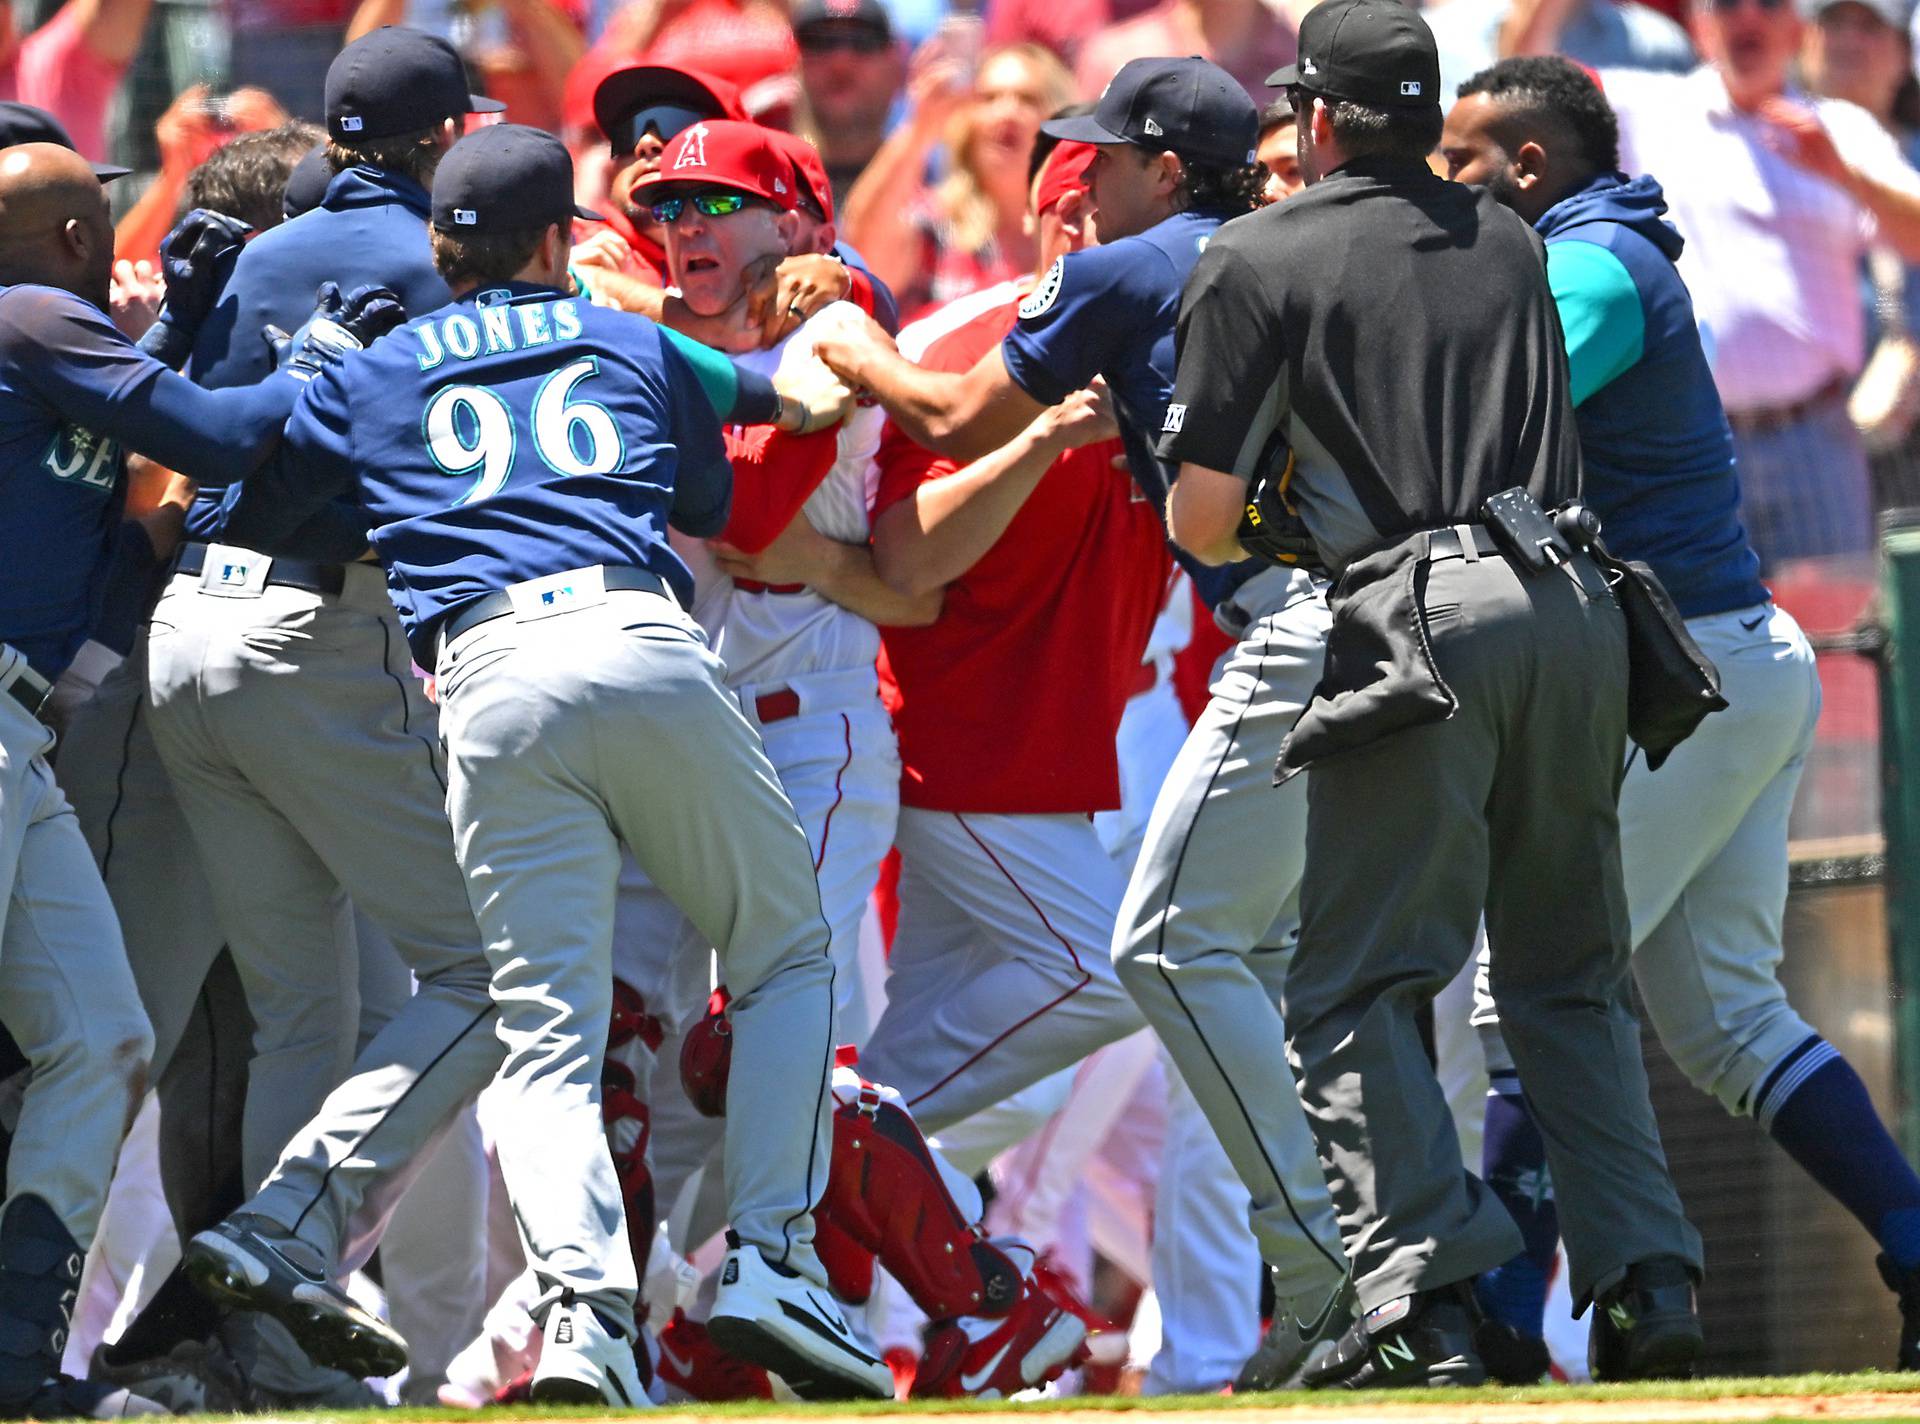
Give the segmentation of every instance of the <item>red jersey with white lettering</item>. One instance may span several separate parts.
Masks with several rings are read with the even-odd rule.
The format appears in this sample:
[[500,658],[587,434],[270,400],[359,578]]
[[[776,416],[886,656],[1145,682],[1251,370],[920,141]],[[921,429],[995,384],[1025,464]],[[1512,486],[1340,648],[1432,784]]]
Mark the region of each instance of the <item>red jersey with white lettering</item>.
[[[1046,814],[1095,812],[1120,804],[1115,738],[1126,701],[1139,680],[1144,649],[1164,597],[1172,561],[1156,510],[1137,494],[1116,439],[1066,453],[1049,469],[990,552],[947,588],[942,615],[928,628],[883,629],[882,686],[901,743],[903,806],[963,813]],[[1006,298],[935,338],[920,362],[931,369],[963,372],[1004,337],[1015,321],[1019,289],[1009,283]],[[927,482],[955,472],[955,463],[919,447],[890,422],[881,439],[875,519]],[[901,335],[901,349],[912,351],[915,333],[911,326]]]

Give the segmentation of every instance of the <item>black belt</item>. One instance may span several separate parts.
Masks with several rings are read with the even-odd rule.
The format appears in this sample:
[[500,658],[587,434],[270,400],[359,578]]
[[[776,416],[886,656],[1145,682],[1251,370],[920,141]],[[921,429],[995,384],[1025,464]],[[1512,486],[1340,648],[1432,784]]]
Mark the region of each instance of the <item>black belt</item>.
[[[324,595],[338,595],[344,591],[347,565],[299,559],[284,559],[275,557],[272,561],[265,581],[268,585],[289,587]],[[175,572],[182,575],[199,576],[204,572],[209,545],[195,542],[186,544],[181,550]]]
[[[497,591],[466,602],[444,617],[440,633],[442,647],[482,623],[513,615],[516,609],[508,592]],[[635,568],[617,567],[604,570],[604,588],[608,591],[641,591],[672,597],[669,587],[661,578],[649,572]]]
[[1853,384],[1848,378],[1836,376],[1810,395],[1799,400],[1776,406],[1727,413],[1729,424],[1736,433],[1749,437],[1772,433],[1802,422],[1823,408],[1845,397]]
[[8,694],[38,720],[44,721],[43,712],[51,698],[54,686],[23,662],[6,689]]
[[[1452,526],[1427,533],[1427,556],[1430,561],[1442,561],[1446,559],[1499,556],[1503,552],[1491,533],[1482,525]],[[1462,526],[1470,531],[1472,547],[1471,554],[1463,544],[1459,533]]]

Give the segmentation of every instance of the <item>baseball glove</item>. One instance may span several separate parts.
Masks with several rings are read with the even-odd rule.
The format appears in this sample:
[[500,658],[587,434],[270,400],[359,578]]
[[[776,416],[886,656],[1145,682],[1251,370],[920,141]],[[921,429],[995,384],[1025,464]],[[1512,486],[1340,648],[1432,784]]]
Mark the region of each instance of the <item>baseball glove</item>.
[[1288,494],[1295,465],[1293,450],[1287,449],[1280,473],[1263,475],[1250,488],[1237,533],[1238,543],[1248,554],[1280,566],[1304,568],[1313,573],[1325,573],[1319,552]]

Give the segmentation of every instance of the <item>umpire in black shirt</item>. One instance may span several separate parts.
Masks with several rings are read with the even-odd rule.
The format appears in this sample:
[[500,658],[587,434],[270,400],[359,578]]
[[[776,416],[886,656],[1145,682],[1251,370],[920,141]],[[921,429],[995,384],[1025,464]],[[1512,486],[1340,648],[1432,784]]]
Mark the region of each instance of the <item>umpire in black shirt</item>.
[[1437,178],[1424,163],[1442,128],[1437,55],[1426,24],[1394,0],[1325,0],[1302,20],[1298,63],[1272,76],[1293,98],[1306,193],[1222,227],[1188,281],[1179,318],[1177,374],[1159,453],[1183,463],[1168,512],[1174,539],[1205,561],[1232,560],[1249,481],[1294,455],[1290,492],[1311,542],[1336,580],[1325,675],[1281,753],[1282,775],[1312,764],[1300,941],[1285,992],[1301,1089],[1356,1274],[1361,1319],[1308,1383],[1360,1387],[1480,1382],[1469,1281],[1516,1254],[1521,1238],[1501,1204],[1463,1167],[1451,1120],[1417,1029],[1418,1012],[1466,963],[1483,912],[1492,948],[1493,984],[1547,1147],[1579,1304],[1600,1300],[1595,1329],[1613,1331],[1628,1374],[1688,1373],[1700,1343],[1691,1297],[1701,1250],[1671,1184],[1650,1107],[1636,1024],[1625,997],[1628,938],[1614,802],[1626,755],[1625,621],[1597,569],[1582,552],[1537,569],[1510,555],[1481,510],[1488,497],[1518,486],[1548,509],[1578,494],[1580,467],[1562,338],[1538,236],[1486,193]]

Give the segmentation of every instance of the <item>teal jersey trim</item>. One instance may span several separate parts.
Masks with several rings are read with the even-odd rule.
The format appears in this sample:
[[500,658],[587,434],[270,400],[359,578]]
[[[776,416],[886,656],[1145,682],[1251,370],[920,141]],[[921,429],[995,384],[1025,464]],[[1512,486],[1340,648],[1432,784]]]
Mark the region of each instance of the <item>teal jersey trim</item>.
[[1546,245],[1549,282],[1564,332],[1571,375],[1571,395],[1576,407],[1634,366],[1644,354],[1645,317],[1640,295],[1630,273],[1614,254],[1602,246],[1577,239],[1563,239]]

